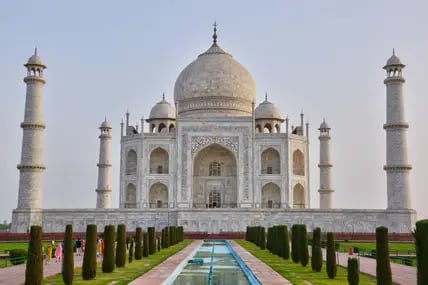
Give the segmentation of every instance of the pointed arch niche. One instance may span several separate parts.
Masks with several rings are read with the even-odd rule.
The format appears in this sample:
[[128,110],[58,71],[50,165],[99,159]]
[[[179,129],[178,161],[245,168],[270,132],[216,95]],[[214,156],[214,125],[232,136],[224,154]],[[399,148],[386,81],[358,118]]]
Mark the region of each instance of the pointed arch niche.
[[297,183],[293,188],[293,208],[305,208],[305,191],[303,186],[299,183]]
[[168,187],[164,184],[159,182],[154,184],[150,187],[149,196],[149,200],[150,208],[167,208],[168,206]]
[[269,149],[264,150],[261,155],[261,173],[264,174],[280,174],[280,155],[278,151],[272,148],[267,148]]
[[168,174],[169,172],[169,155],[167,151],[162,148],[158,147],[151,152],[150,157],[150,173],[153,174]]
[[218,144],[214,143],[206,147],[198,152],[193,161],[193,174],[192,195],[194,208],[218,208],[220,207],[233,208],[237,206],[238,191],[237,190],[237,163],[234,154],[229,150]]
[[304,176],[305,174],[305,168],[304,155],[302,151],[300,150],[295,150],[293,153],[293,174],[296,175]]
[[129,183],[127,186],[126,190],[125,201],[125,208],[136,208],[136,187],[133,183]]
[[281,200],[280,188],[277,184],[273,183],[267,183],[267,184],[263,186],[261,194],[262,200],[262,208],[280,208]]
[[126,157],[126,172],[125,170],[126,175],[136,175],[137,171],[137,153],[133,150],[129,150]]

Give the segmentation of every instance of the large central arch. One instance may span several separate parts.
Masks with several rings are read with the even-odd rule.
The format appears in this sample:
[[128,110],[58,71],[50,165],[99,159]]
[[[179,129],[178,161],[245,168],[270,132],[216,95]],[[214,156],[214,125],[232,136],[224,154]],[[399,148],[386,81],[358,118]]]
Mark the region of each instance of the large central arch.
[[236,207],[237,205],[238,194],[237,187],[237,163],[234,154],[224,147],[218,144],[211,144],[198,152],[193,161],[193,167],[192,188],[193,192],[192,196],[194,208],[209,208],[232,207]]

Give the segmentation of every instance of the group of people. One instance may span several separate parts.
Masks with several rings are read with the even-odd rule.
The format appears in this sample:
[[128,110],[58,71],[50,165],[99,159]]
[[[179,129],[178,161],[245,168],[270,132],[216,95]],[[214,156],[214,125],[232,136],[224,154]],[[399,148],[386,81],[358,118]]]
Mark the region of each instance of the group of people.
[[[63,241],[56,244],[54,240],[53,239],[46,249],[45,253],[46,259],[45,257],[46,262],[44,263],[48,264],[52,263],[53,254],[55,258],[55,263],[60,263],[63,255],[64,249],[64,239]],[[75,252],[77,256],[81,256],[84,251],[85,243],[85,239],[81,240],[79,237],[77,240],[73,240],[73,252]]]

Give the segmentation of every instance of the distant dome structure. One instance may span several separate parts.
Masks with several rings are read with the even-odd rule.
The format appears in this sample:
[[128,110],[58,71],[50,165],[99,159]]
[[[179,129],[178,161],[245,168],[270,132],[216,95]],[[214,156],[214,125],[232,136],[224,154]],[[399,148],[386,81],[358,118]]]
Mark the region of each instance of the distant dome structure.
[[325,119],[323,119],[323,122],[321,124],[319,129],[330,129],[329,125],[326,123]]
[[211,47],[205,52],[201,54],[180,73],[176,81],[174,89],[174,99],[178,104],[178,113],[180,116],[193,117],[200,117],[201,115],[205,117],[230,116],[252,116],[252,104],[256,99],[256,90],[254,81],[251,75],[246,68],[236,61],[233,57],[218,46],[217,41],[216,28],[214,28],[213,43]]
[[110,124],[107,120],[106,117],[105,119],[102,123],[100,127],[101,128],[106,128],[110,129],[112,128]]
[[282,117],[279,111],[274,104],[269,101],[268,102],[267,95],[265,97],[265,101],[259,104],[255,110],[255,119],[273,119],[282,120]]
[[165,95],[163,94],[162,100],[155,105],[154,106],[151,110],[150,113],[150,119],[175,119],[176,117],[175,113],[175,109],[169,102],[165,100]]
[[32,65],[36,65],[41,67],[46,68],[46,67],[42,60],[40,56],[37,55],[37,48],[35,48],[35,50],[34,54],[30,57],[25,65],[25,66]]
[[395,51],[393,48],[393,55],[388,59],[386,64],[385,66],[395,65],[399,65],[404,66],[400,59],[395,55]]

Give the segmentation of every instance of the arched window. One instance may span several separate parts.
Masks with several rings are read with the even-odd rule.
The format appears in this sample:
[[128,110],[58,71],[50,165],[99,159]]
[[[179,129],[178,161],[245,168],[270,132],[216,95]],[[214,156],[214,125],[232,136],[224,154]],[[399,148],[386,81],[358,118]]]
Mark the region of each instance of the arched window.
[[160,123],[158,127],[158,131],[159,133],[164,132],[165,132],[166,129],[167,131],[167,128],[165,124],[164,123]]
[[169,156],[167,151],[161,148],[155,148],[150,155],[150,173],[155,174],[167,174],[170,172],[168,171],[169,165]]
[[261,173],[264,174],[280,174],[280,157],[279,152],[272,148],[270,148],[262,152],[261,157]]
[[219,192],[217,191],[212,191],[209,193],[209,197],[208,206],[210,208],[220,208],[221,206],[221,196]]
[[150,187],[149,196],[149,204],[150,208],[167,208],[168,206],[168,189],[166,185],[162,183],[156,183]]
[[209,164],[209,176],[221,176],[221,164],[215,161]]
[[278,124],[275,125],[276,133],[280,133],[280,125]]
[[264,186],[263,186],[261,195],[262,197],[262,203],[261,207],[264,208],[280,208],[281,204],[281,197],[280,190],[279,186],[273,183],[269,183]]
[[135,175],[137,171],[137,155],[135,151],[134,150],[130,150],[127,155],[126,162],[126,175]]
[[264,128],[263,133],[272,133],[272,126],[269,124],[265,124]]
[[175,132],[175,125],[174,124],[170,124],[169,129],[169,131],[170,133]]
[[299,150],[295,150],[293,154],[293,174],[296,175],[304,176],[305,174],[305,166],[304,157],[303,153]]
[[305,198],[304,187],[299,183],[295,185],[293,189],[293,208],[305,208]]
[[257,125],[256,128],[256,133],[262,133],[262,129],[260,125]]
[[156,125],[155,124],[151,124],[150,128],[150,132],[153,133],[157,132],[156,131]]

